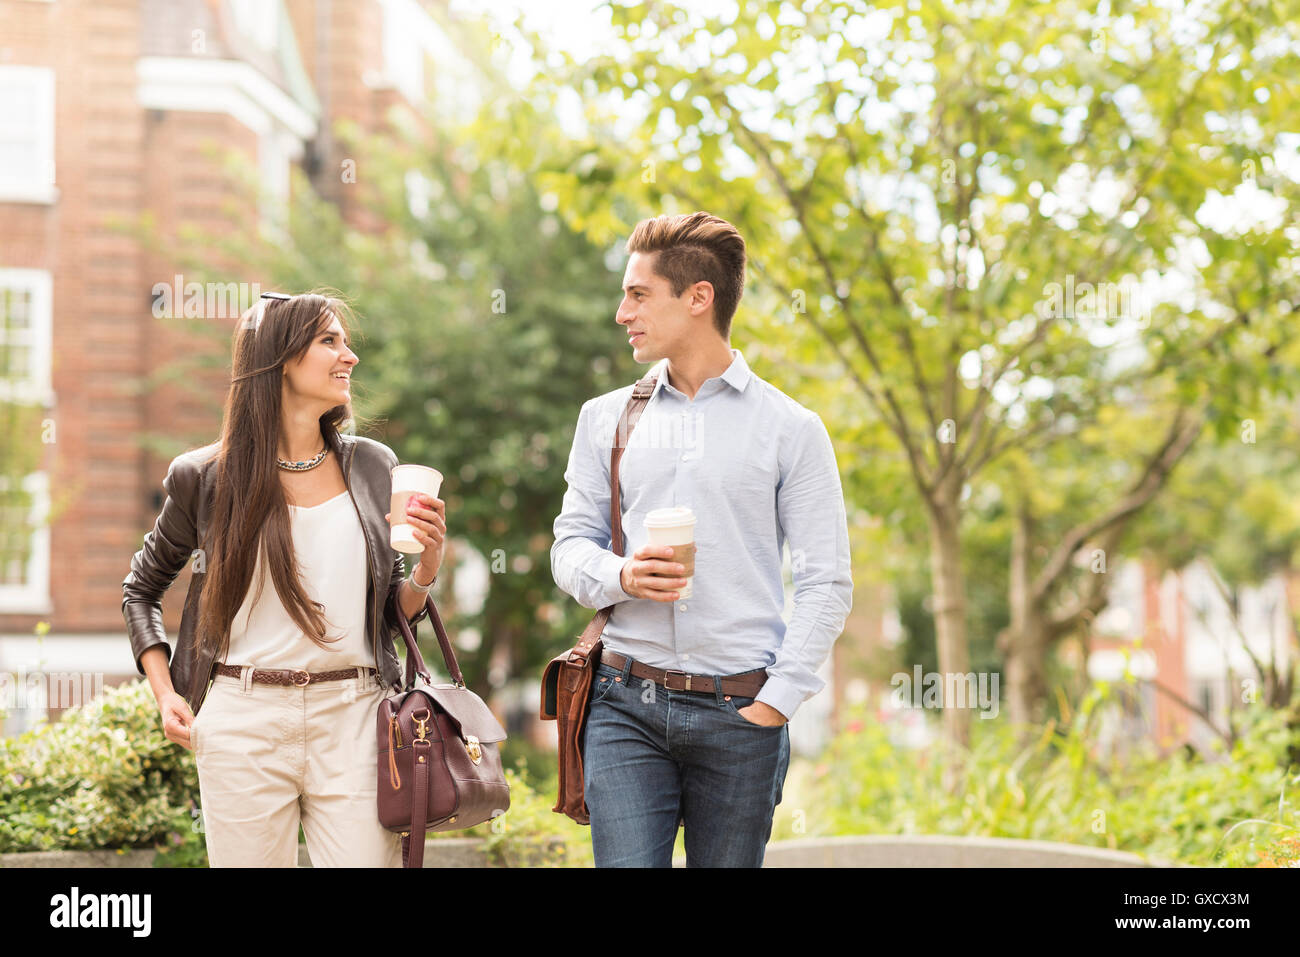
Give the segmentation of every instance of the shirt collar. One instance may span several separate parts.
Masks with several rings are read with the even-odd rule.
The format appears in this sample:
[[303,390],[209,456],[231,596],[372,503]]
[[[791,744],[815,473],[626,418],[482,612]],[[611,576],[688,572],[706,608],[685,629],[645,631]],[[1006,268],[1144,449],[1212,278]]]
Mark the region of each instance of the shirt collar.
[[[732,348],[733,361],[719,378],[741,393],[745,391],[753,375],[745,359],[739,350]],[[663,359],[658,365],[656,371],[658,377],[652,399],[667,383],[667,359]]]

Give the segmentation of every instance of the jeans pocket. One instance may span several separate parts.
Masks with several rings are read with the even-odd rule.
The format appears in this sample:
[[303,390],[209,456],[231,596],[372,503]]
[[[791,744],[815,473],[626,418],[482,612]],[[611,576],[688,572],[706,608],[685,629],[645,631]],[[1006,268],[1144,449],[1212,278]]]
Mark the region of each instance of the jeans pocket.
[[619,674],[611,669],[598,668],[593,677],[590,697],[590,701],[594,703],[605,698],[616,684],[621,684],[621,681],[615,681]]
[[761,725],[740,714],[739,709],[746,707],[754,703],[756,699],[752,697],[731,695],[724,698],[722,706],[723,710],[729,713],[737,720],[751,727],[763,730],[778,730],[784,725]]

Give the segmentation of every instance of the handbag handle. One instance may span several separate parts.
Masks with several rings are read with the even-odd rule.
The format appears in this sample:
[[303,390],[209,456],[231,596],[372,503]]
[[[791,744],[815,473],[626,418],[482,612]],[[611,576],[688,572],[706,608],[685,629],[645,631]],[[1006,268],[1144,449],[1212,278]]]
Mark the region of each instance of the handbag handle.
[[[415,674],[422,676],[427,684],[433,683],[410,627],[409,621],[403,612],[398,598],[400,583],[392,592],[390,598],[396,606],[396,615],[407,651],[405,684],[403,690],[408,691],[413,688]],[[463,687],[465,683],[454,652],[432,595],[425,594],[425,606],[433,623],[441,651],[450,676],[455,683]]]

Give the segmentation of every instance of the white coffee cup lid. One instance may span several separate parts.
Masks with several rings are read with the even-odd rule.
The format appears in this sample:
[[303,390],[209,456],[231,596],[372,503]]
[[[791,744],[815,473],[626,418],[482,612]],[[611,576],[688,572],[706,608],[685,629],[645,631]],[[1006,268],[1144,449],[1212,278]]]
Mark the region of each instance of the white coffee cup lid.
[[420,490],[439,487],[444,477],[438,470],[428,467],[415,464],[401,464],[391,469],[391,477],[395,490]]
[[689,507],[671,507],[653,510],[647,514],[644,523],[646,527],[654,527],[658,528],[691,525],[695,524],[695,515]]

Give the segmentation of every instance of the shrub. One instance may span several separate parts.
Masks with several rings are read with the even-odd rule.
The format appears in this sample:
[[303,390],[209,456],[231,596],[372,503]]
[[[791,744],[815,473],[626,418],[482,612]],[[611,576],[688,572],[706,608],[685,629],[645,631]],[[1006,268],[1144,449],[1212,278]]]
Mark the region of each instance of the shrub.
[[193,753],[165,739],[155,701],[147,684],[140,680],[109,688],[93,703],[67,711],[56,724],[44,724],[15,738],[0,739],[0,852],[128,848],[185,843],[199,791]]
[[949,834],[1046,840],[1109,848],[1194,865],[1252,865],[1261,862],[1261,846],[1293,831],[1296,820],[1293,790],[1300,781],[1289,775],[1286,755],[1295,733],[1286,726],[1286,715],[1260,706],[1250,710],[1246,727],[1230,755],[1221,748],[1208,758],[1179,750],[1162,755],[1150,750],[1111,764],[1094,745],[1095,720],[1110,691],[1101,685],[1086,698],[1078,714],[1063,728],[1050,721],[1032,743],[1026,746],[1007,723],[974,722],[972,748],[961,758],[960,790],[950,794],[942,785],[944,767],[936,752],[902,749],[891,742],[888,729],[863,712],[850,716],[849,729],[837,736],[812,774],[808,834]]
[[[207,866],[207,859],[197,801],[199,789],[193,753],[165,739],[154,697],[146,681],[138,680],[107,689],[101,698],[86,707],[68,710],[57,723],[42,725],[15,738],[0,739],[0,852],[106,849],[156,848],[155,867]],[[505,772],[511,788],[511,807],[503,818],[470,829],[437,833],[436,837],[482,836],[490,861],[500,866],[588,866],[592,863],[588,830],[551,811],[556,787],[553,780],[529,783],[522,758]]]

